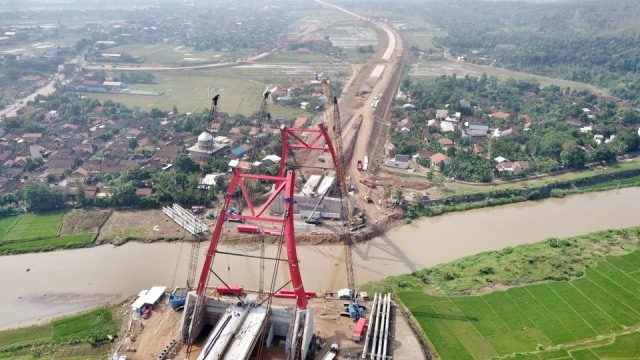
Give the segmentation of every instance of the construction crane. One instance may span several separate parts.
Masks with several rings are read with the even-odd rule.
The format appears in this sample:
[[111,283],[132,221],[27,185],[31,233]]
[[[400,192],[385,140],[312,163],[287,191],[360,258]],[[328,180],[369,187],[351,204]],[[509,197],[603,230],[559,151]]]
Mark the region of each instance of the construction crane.
[[[358,216],[354,216],[349,197],[344,160],[344,155],[342,141],[342,128],[337,99],[338,98],[332,97],[328,81],[324,78],[322,85],[324,94],[327,99],[327,107],[326,111],[330,126],[330,131],[336,152],[336,160],[334,166],[341,194],[341,209],[348,222],[349,227],[364,225],[364,218],[362,215]],[[352,247],[353,243],[350,228],[343,235],[345,242],[345,260],[347,276],[347,284],[352,296],[350,297],[355,298],[355,279],[353,265]]]
[[[194,234],[191,244],[191,248],[189,262],[186,285],[185,289],[177,291],[170,295],[169,300],[170,305],[175,309],[181,309],[184,305],[186,301],[187,293],[195,288],[196,279],[196,275],[200,250],[200,244],[205,238],[200,234]],[[207,125],[207,129],[211,127],[211,122],[217,118],[217,106],[220,96],[221,95],[215,95],[212,99],[212,105],[210,111]]]

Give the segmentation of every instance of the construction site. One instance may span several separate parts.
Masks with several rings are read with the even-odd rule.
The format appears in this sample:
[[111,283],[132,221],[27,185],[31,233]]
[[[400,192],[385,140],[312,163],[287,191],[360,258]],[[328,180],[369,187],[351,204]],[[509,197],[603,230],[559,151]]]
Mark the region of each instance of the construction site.
[[[381,64],[374,68],[367,81],[371,96],[361,96],[350,83],[342,97],[348,116],[340,117],[338,97],[331,94],[328,79],[321,80],[325,98],[324,115],[308,127],[281,126],[279,130],[282,145],[277,174],[266,175],[233,167],[223,201],[211,228],[179,206],[165,208],[164,213],[193,235],[187,283],[164,298],[153,298],[135,308],[124,307],[123,314],[127,320],[112,358],[117,359],[323,359],[345,358],[392,359],[426,359],[423,342],[414,325],[394,303],[390,294],[367,294],[359,291],[355,282],[352,248],[357,235],[389,216],[372,199],[380,184],[376,160],[384,145],[390,104],[399,83],[400,69],[398,64],[403,52],[401,41],[383,24],[376,30],[389,36],[387,47],[376,54]],[[346,278],[342,289],[310,291],[304,284],[296,248],[296,231],[309,237],[329,229],[344,247],[344,259],[332,265],[344,267]],[[246,289],[243,285],[226,282],[219,266],[213,267],[217,254],[237,258],[237,262],[259,261],[259,289]],[[218,250],[221,235],[233,232],[250,237],[260,245],[260,256]],[[258,129],[270,119],[268,108],[270,94],[266,90],[258,116]],[[212,99],[209,121],[216,123],[219,95]],[[251,190],[257,186],[269,188],[268,196],[253,199]],[[277,245],[276,256],[265,256],[265,240]],[[201,244],[208,246],[203,259],[199,259]]]

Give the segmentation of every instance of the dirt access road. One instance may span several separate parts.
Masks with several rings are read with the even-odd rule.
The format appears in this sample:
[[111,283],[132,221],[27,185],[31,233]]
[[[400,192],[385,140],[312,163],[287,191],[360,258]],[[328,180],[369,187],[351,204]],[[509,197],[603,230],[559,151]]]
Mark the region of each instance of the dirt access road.
[[[363,120],[353,147],[353,153],[344,155],[351,161],[345,165],[347,176],[353,179],[352,184],[358,189],[357,194],[368,194],[371,190],[358,181],[363,174],[357,169],[357,161],[362,160],[365,155],[369,157],[370,171],[374,166],[377,156],[382,150],[387,131],[387,126],[381,116],[376,120],[376,114],[387,114],[391,102],[391,98],[395,93],[398,80],[395,74],[401,61],[404,50],[404,44],[400,35],[392,28],[386,24],[372,21],[366,23],[375,27],[377,31],[387,36],[386,49],[376,52],[367,65],[373,65],[374,73],[377,66],[385,66],[380,75],[376,77],[368,77],[369,82],[375,82],[369,95],[363,100],[355,96],[359,89],[345,89],[339,103],[340,109],[348,109],[348,116],[342,116],[343,144],[348,144],[354,130],[349,126],[348,121],[362,116]],[[366,205],[369,220],[375,222],[386,215],[384,210],[374,205]],[[322,5],[333,8],[361,20],[366,19],[364,17],[338,6],[317,0]],[[359,71],[354,73],[352,79],[358,78],[359,72],[371,68],[371,66],[366,67],[358,66],[353,69]],[[382,98],[377,109],[370,106],[382,93]],[[361,196],[356,197],[361,206],[365,206]],[[351,87],[355,82],[351,81],[347,83]]]
[[[171,341],[180,339],[179,328],[182,312],[172,310],[164,299],[160,304],[156,305],[152,314],[148,319],[142,319],[137,315],[131,316],[130,304],[126,303],[121,310],[123,325],[120,335],[117,351],[127,355],[127,359],[136,360],[155,359]],[[323,297],[310,298],[310,305],[314,310],[314,329],[324,344],[320,354],[315,358],[320,359],[328,350],[330,344],[335,343],[339,345],[342,354],[360,354],[363,348],[363,340],[357,343],[352,340],[352,333],[355,323],[353,319],[343,317],[338,314],[344,311],[344,300],[331,299]],[[426,358],[422,350],[421,345],[414,334],[405,315],[394,306],[392,313],[390,336],[389,351],[394,358],[421,360]],[[173,348],[168,357],[172,359],[182,359],[196,360],[204,343],[204,338],[195,344],[190,355],[186,353],[186,346],[178,346]],[[261,359],[268,360],[282,359],[283,347],[274,347],[266,350]],[[282,299],[274,299],[274,306],[294,306],[294,301]],[[371,308],[371,301],[361,301],[367,308]]]

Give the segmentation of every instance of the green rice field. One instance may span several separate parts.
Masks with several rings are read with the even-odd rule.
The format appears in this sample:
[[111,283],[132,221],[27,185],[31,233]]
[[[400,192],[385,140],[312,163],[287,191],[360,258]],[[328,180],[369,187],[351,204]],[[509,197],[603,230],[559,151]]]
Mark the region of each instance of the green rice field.
[[59,236],[58,233],[64,216],[64,212],[58,212],[46,214],[27,214],[0,219],[0,255],[52,250],[85,247],[93,243],[95,234],[91,233],[78,234]]
[[480,359],[503,358],[536,359],[640,359],[640,250],[622,256],[611,256],[604,258],[593,267],[587,267],[584,276],[570,281],[547,282],[511,288],[505,291],[497,291],[479,296],[431,296],[420,289],[398,291],[397,296],[411,312],[441,359]]
[[55,320],[49,324],[9,330],[0,332],[0,359],[57,359],[64,358],[69,360],[76,359],[105,359],[104,353],[111,347],[107,340],[107,335],[117,334],[118,324],[112,314],[112,308],[99,308],[81,314],[70,316]]

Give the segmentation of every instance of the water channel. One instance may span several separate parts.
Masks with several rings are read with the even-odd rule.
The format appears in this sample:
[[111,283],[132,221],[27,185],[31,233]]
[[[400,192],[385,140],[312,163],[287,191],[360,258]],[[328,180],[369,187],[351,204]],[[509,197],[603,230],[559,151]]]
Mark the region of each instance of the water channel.
[[[622,228],[640,225],[640,217],[637,212],[640,202],[640,188],[629,188],[598,193],[576,195],[565,198],[523,203],[450,214],[438,217],[421,219],[409,225],[400,226],[379,237],[358,246],[353,250],[356,279],[358,283],[382,279],[390,275],[406,273],[480,252],[539,241],[552,237],[566,237],[605,229]],[[0,299],[0,329],[42,321],[51,317],[104,303],[120,301],[154,285],[183,286],[186,282],[190,245],[182,243],[161,243],[151,244],[129,243],[119,247],[103,246],[92,248],[0,257],[0,280],[4,287],[3,295]],[[310,290],[334,290],[346,286],[345,268],[342,262],[345,247],[338,245],[300,246],[298,250],[305,287]],[[259,260],[218,254],[214,262],[214,270],[224,281],[254,289],[259,287]],[[219,250],[259,255],[259,249],[251,244],[250,248],[221,246]],[[276,282],[276,289],[288,281],[286,264],[281,262]],[[265,288],[269,289],[274,262],[267,261],[265,268]],[[266,256],[277,257],[277,246],[267,246]],[[210,286],[220,282],[211,275]],[[202,244],[202,253],[208,244]]]

